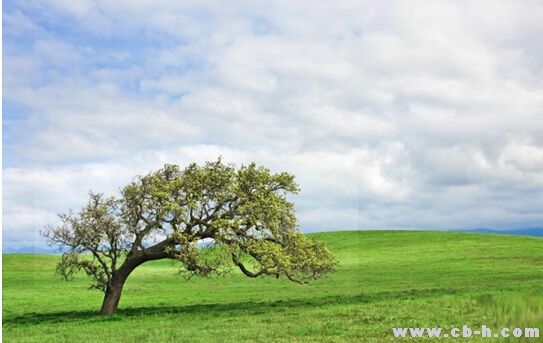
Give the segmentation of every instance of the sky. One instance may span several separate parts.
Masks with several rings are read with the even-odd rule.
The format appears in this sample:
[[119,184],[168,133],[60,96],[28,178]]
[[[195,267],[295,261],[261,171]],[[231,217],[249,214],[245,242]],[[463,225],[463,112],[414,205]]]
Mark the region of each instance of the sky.
[[185,165],[218,158],[239,165],[254,161],[275,170],[294,173],[302,191],[293,199],[302,232],[348,229],[405,229],[522,228],[543,226],[543,1],[512,1],[281,1],[179,1],[23,0],[3,3],[3,247],[45,246],[39,232],[45,225],[58,223],[57,213],[80,209],[90,190],[114,195],[135,176],[158,168],[165,163]]

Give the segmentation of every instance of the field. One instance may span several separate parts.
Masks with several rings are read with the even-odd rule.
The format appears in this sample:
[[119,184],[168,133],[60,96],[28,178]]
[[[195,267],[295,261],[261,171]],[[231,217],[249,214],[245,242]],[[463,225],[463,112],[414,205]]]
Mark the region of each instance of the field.
[[[543,327],[543,238],[439,232],[405,231],[346,231],[311,235],[326,242],[340,262],[336,272],[309,285],[300,285],[276,279],[250,279],[236,273],[222,278],[196,278],[186,281],[178,275],[176,265],[170,261],[157,261],[143,265],[131,275],[125,287],[118,316],[103,318],[96,315],[102,300],[101,292],[87,290],[88,280],[82,275],[70,282],[61,281],[54,273],[57,255],[3,255],[3,340],[7,342],[275,342],[370,342],[399,341],[391,337],[391,327],[457,327],[462,325],[500,327]],[[469,342],[494,340],[472,338]]]

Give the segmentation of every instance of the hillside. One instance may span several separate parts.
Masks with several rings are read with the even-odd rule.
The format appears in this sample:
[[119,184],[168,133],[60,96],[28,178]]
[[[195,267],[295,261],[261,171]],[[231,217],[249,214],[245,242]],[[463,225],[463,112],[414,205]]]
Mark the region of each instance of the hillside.
[[157,261],[144,265],[129,278],[121,302],[119,315],[112,318],[96,317],[102,295],[96,291],[87,291],[88,281],[82,274],[71,282],[63,282],[54,274],[56,255],[3,255],[3,333],[6,341],[15,342],[83,341],[87,342],[180,341],[305,341],[375,341],[392,340],[391,327],[426,326],[491,325],[539,326],[543,317],[543,238],[465,233],[409,231],[346,231],[311,235],[326,242],[340,262],[338,270],[326,278],[304,286],[276,279],[248,279],[237,273],[221,278],[194,278],[187,282],[177,275],[176,264],[170,261]]

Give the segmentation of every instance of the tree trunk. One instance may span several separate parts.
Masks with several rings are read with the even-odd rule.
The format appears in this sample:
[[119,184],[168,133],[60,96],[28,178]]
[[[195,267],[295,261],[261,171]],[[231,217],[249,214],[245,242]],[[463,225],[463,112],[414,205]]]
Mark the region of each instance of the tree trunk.
[[132,271],[138,266],[146,261],[145,259],[141,258],[135,258],[131,259],[127,259],[119,269],[115,272],[108,285],[106,289],[105,294],[100,312],[101,315],[106,316],[110,316],[116,313],[121,296],[123,287],[126,280]]
[[108,316],[112,315],[116,313],[121,296],[123,287],[125,282],[126,278],[120,278],[114,277],[111,281],[111,285],[107,287],[105,294],[100,312],[100,315],[104,316]]
[[126,280],[133,270],[140,265],[148,261],[167,258],[169,254],[164,250],[169,240],[167,239],[144,251],[146,253],[140,253],[135,256],[129,256],[114,274],[107,287],[100,312],[100,315],[105,316],[110,316],[116,313],[121,296],[123,287]]

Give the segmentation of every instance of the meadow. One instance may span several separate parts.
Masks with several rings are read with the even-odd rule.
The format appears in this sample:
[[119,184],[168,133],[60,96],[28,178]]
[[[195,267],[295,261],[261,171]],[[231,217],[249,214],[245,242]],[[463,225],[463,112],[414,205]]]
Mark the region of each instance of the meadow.
[[[249,279],[238,273],[216,278],[196,278],[186,281],[178,275],[176,263],[167,260],[150,262],[137,269],[127,281],[117,316],[106,318],[97,315],[103,295],[98,291],[87,290],[89,282],[84,275],[79,275],[71,282],[62,281],[54,272],[59,255],[3,255],[3,341],[8,342],[322,342],[375,342],[398,341],[391,334],[391,327],[460,327],[464,324],[476,327],[482,324],[493,327],[538,327],[543,331],[543,238],[502,235],[419,231],[344,231],[340,232],[312,234],[314,238],[325,241],[339,261],[337,271],[308,285],[299,285],[284,280],[268,279]],[[490,342],[494,339],[471,338],[469,342]]]

